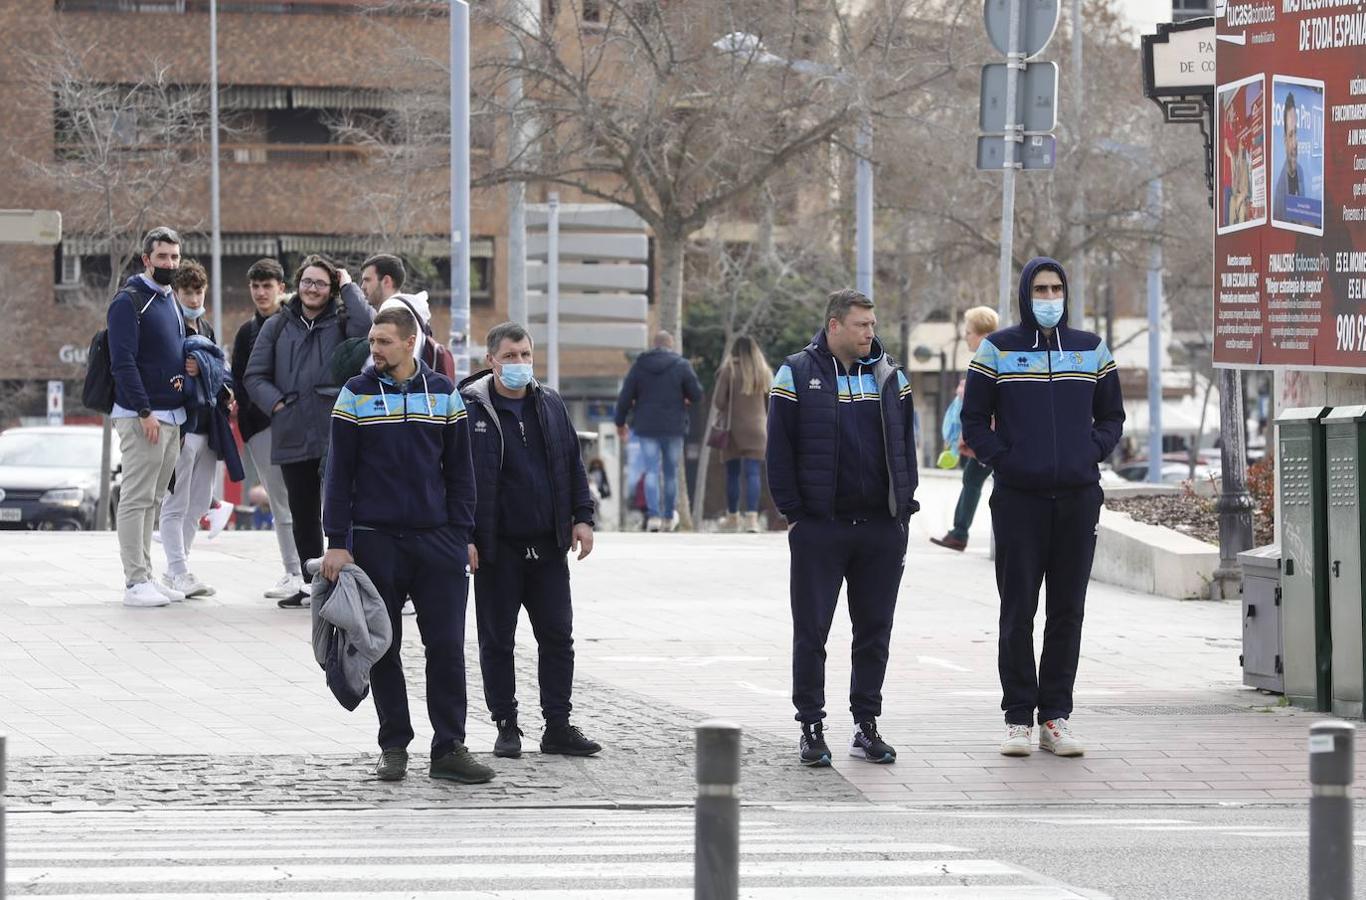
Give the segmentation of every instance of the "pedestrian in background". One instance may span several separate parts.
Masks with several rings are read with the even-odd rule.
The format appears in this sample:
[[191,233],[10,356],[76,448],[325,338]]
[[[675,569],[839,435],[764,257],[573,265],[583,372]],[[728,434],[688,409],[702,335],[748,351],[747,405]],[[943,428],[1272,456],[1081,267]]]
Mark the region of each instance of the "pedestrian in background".
[[[986,479],[991,475],[991,469],[976,459],[975,454],[961,437],[961,412],[967,377],[965,373],[958,383],[955,400],[946,413],[945,431],[949,431],[950,419],[955,433],[953,451],[962,462],[962,486],[954,514],[953,526],[943,538],[930,538],[932,543],[960,552],[966,549],[969,533]],[[975,355],[984,339],[999,328],[999,315],[989,306],[977,306],[965,312],[966,340],[968,351]]]
[[[332,354],[347,338],[364,338],[369,332],[372,314],[361,292],[346,271],[316,253],[305,258],[295,274],[296,294],[286,302],[282,311],[264,322],[250,355],[244,379],[254,403],[271,413],[271,462],[280,466],[288,494],[295,545],[303,561],[320,557],[323,553],[322,510],[322,467],[328,451],[330,413],[340,388],[332,379]],[[299,608],[307,605],[309,593],[302,590],[276,603],[282,608]],[[347,308],[344,327],[340,311],[343,303]],[[305,568],[304,582],[313,577]]]
[[185,376],[184,355],[185,323],[171,288],[180,262],[180,236],[165,226],[151,229],[143,239],[141,260],[145,271],[129,277],[111,302],[107,312],[107,337],[115,398],[110,415],[120,443],[122,474],[117,520],[117,535],[125,580],[124,605],[132,607],[157,607],[185,599],[185,595],[154,578],[150,554],[156,501],[166,494],[180,450],[180,428],[186,420],[184,393]]
[[677,523],[678,470],[688,426],[687,406],[701,401],[703,394],[701,383],[690,362],[674,351],[674,338],[669,332],[660,330],[655,336],[652,350],[642,353],[629,370],[617,401],[615,421],[621,441],[625,443],[628,437],[627,421],[630,417],[630,431],[639,437],[643,458],[647,512],[646,531],[673,531]]
[[487,369],[463,381],[460,387],[470,415],[477,499],[473,540],[467,551],[475,582],[481,669],[488,708],[498,730],[493,755],[512,759],[521,756],[514,650],[519,613],[525,607],[537,644],[539,698],[545,726],[539,747],[542,753],[589,757],[603,749],[570,722],[574,659],[570,578],[567,554],[574,551],[582,561],[593,549],[594,507],[574,425],[560,394],[533,379],[533,341],[523,325],[506,321],[487,332]]
[[467,702],[464,639],[468,589],[468,547],[474,522],[475,491],[466,405],[451,381],[414,358],[418,322],[407,310],[391,309],[378,313],[368,336],[373,363],[341,389],[331,416],[331,438],[326,475],[326,530],[328,545],[320,575],[334,582],[345,565],[355,563],[366,573],[384,600],[393,632],[389,649],[371,669],[370,682],[379,721],[377,777],[387,781],[403,779],[408,767],[408,745],[414,737],[401,662],[402,610],[406,597],[412,600],[425,653],[427,709],[433,730],[429,776],[469,784],[483,783],[494,777],[494,771],[473,758],[464,744]]
[[[208,277],[202,265],[194,260],[183,260],[176,273],[173,288],[186,328],[183,356],[187,378],[185,391],[187,419],[182,430],[181,444],[169,493],[161,500],[160,535],[168,566],[162,582],[189,598],[213,595],[217,591],[188,570],[188,557],[202,517],[211,509],[218,462],[223,459],[235,481],[242,480],[242,466],[228,420],[228,404],[232,401],[231,378],[223,352],[216,343],[214,332],[205,315]],[[221,507],[223,523],[231,512],[229,507]]]
[[918,508],[911,391],[905,372],[886,354],[875,336],[876,316],[871,298],[848,288],[829,295],[824,326],[802,352],[788,356],[774,377],[769,410],[767,460],[770,492],[789,525],[791,611],[793,620],[793,700],[801,730],[798,759],[804,766],[830,766],[832,757],[823,735],[826,644],[842,585],[847,585],[847,604],[852,626],[850,708],[855,726],[850,755],[875,763],[895,763],[896,752],[880,735],[877,727],[895,609],[904,566],[909,518]]
[[[1020,324],[991,334],[980,346],[969,367],[962,416],[964,438],[981,463],[993,469],[995,482],[991,498],[997,583],[1001,601],[998,660],[1007,732],[999,751],[1008,756],[1030,755],[1035,714],[1041,727],[1039,748],[1061,756],[1081,756],[1085,749],[1070,727],[1086,591],[1090,577],[1102,498],[1098,465],[1119,443],[1125,418],[1119,376],[1111,352],[1097,335],[1068,326],[1066,274],[1058,261],[1037,257],[1024,266],[1019,283]],[[1047,590],[1043,651],[1036,670],[1033,633],[1039,590],[1046,582]]]
[[274,585],[263,593],[266,598],[280,600],[297,596],[303,589],[303,573],[294,537],[288,492],[281,467],[272,462],[271,415],[254,402],[245,378],[254,345],[266,321],[279,312],[285,292],[285,273],[279,262],[268,257],[254,262],[247,272],[249,291],[255,309],[252,318],[239,327],[234,339],[231,360],[234,375],[238,426],[246,455],[251,461],[260,482],[265,486],[280,556],[284,572]]
[[769,390],[772,384],[773,374],[758,344],[750,336],[741,335],[733,341],[730,352],[717,373],[713,397],[717,423],[725,423],[727,436],[722,455],[726,469],[727,515],[723,527],[731,532],[739,529],[743,485],[744,529],[755,534],[760,531],[758,516],[761,488],[761,475],[767,440],[767,411]]

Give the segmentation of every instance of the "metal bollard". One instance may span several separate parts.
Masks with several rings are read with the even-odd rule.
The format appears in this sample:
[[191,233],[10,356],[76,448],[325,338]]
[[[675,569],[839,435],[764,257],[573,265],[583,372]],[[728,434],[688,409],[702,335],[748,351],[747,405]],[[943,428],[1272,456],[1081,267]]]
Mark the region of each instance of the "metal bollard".
[[1353,896],[1353,801],[1349,791],[1354,779],[1354,725],[1339,721],[1322,721],[1311,726],[1309,741],[1309,772],[1311,787],[1309,814],[1309,900],[1350,900]]
[[737,725],[717,720],[710,720],[696,726],[696,768],[697,794],[695,810],[695,900],[737,900],[739,887],[739,797],[741,728]]
[[6,881],[5,864],[5,802],[6,780],[6,737],[0,733],[0,900],[4,900],[6,891],[5,886]]

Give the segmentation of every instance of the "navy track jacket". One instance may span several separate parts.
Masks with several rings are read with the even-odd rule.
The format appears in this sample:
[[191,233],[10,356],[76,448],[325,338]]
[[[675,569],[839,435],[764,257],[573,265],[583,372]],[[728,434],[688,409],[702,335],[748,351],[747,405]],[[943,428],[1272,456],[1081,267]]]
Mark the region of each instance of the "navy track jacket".
[[[840,365],[829,350],[823,329],[801,352],[788,356],[776,374],[770,395],[766,459],[770,491],[780,512],[790,523],[809,517],[827,519],[850,512],[841,506],[841,491],[848,495],[850,482],[866,485],[874,481],[887,487],[877,511],[904,522],[920,507],[913,497],[918,483],[914,443],[911,388],[904,373],[875,340],[869,357],[858,362],[852,374],[842,374]],[[876,405],[878,427],[866,436],[856,406]],[[864,450],[857,461],[841,457],[841,450],[852,436]],[[860,479],[854,470],[860,464],[879,467],[875,479]]]
[[1032,314],[1031,283],[1040,269],[1057,271],[1066,289],[1067,279],[1060,263],[1049,258],[1034,258],[1021,271],[1018,296],[1021,324],[997,331],[984,339],[969,366],[961,418],[963,438],[980,462],[992,468],[997,481],[1018,490],[1036,493],[1066,492],[1098,483],[1098,464],[1111,454],[1121,437],[1125,417],[1118,373],[1112,354],[1098,335],[1067,326],[1067,310],[1052,335],[1045,335]]
[[462,544],[469,544],[474,522],[475,492],[467,409],[452,381],[419,361],[416,375],[401,386],[368,365],[361,374],[350,379],[339,393],[332,413],[330,449],[326,469],[323,524],[329,548],[345,548],[352,526],[364,526],[390,533],[450,526],[460,534]]

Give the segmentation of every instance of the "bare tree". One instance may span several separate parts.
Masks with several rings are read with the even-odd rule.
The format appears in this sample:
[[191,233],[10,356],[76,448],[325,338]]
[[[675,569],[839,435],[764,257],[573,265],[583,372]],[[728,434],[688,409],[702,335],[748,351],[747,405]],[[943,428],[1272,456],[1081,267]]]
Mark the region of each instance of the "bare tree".
[[[128,66],[117,83],[101,80],[90,64],[91,49],[78,44],[57,28],[41,36],[21,55],[26,84],[38,96],[50,96],[54,112],[54,155],[48,159],[11,153],[30,176],[50,183],[59,199],[68,236],[92,240],[107,252],[108,272],[103,284],[91,284],[83,299],[92,310],[115,294],[127,269],[140,253],[140,238],[151,224],[169,223],[186,230],[196,224],[186,220],[208,160],[202,150],[208,130],[207,93],[203,87],[173,82],[167,65],[140,52],[127,55]],[[111,428],[107,416],[104,423],[103,474],[95,527],[104,529],[108,507]]]
[[[524,87],[524,108],[499,108],[508,117],[536,121],[535,151],[491,167],[477,182],[486,185],[516,181],[548,183],[634,210],[653,230],[660,276],[660,327],[677,333],[682,317],[686,249],[690,238],[712,220],[732,210],[768,182],[850,134],[861,116],[918,103],[952,68],[952,60],[928,40],[909,53],[907,35],[941,28],[966,1],[904,0],[871,4],[854,17],[835,4],[818,6],[709,0],[664,4],[601,0],[558,3],[558,17],[534,33],[492,4],[482,10],[485,20],[520,50],[506,56],[485,56],[476,66],[488,104],[502,104],[508,77],[520,74]],[[740,33],[758,40],[724,40]]]

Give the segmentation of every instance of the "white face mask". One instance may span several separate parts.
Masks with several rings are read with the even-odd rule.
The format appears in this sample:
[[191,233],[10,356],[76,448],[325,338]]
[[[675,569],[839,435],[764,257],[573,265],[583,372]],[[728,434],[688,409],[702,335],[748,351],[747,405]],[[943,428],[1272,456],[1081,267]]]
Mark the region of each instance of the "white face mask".
[[1032,303],[1032,312],[1038,324],[1044,328],[1052,328],[1058,325],[1062,317],[1064,309],[1064,300],[1044,300],[1034,299]]
[[533,365],[529,363],[504,363],[500,365],[499,378],[506,388],[510,390],[519,390],[527,385],[533,377]]

